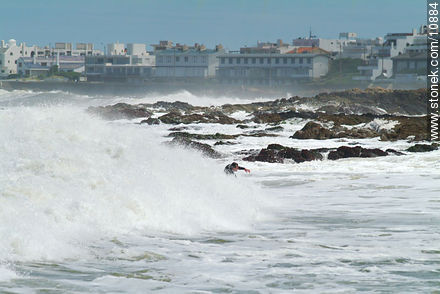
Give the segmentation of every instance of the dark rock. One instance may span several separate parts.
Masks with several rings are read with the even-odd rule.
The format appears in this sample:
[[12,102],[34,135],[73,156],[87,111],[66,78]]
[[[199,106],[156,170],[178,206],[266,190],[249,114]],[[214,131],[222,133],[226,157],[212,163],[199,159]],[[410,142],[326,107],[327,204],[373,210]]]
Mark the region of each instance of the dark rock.
[[152,117],[148,118],[147,120],[143,120],[139,123],[141,124],[145,124],[145,123],[149,125],[158,125],[160,124],[160,120],[156,118],[150,118]]
[[392,153],[399,156],[404,155],[405,155],[404,153],[397,151],[393,149],[387,149],[386,152],[388,153]]
[[192,142],[189,138],[181,137],[175,137],[169,144],[173,146],[182,146],[200,151],[201,152],[206,156],[210,157],[211,158],[220,158],[221,154],[214,150],[209,144],[205,144],[193,141]]
[[248,161],[258,161],[274,163],[283,163],[285,159],[290,159],[298,163],[315,160],[322,160],[322,155],[318,151],[314,150],[306,150],[308,149],[298,150],[293,148],[287,147],[277,144],[271,144],[266,147],[268,148],[261,149],[259,153],[243,158],[243,160]]
[[238,144],[230,141],[219,141],[214,144],[215,145],[233,145]]
[[274,127],[266,128],[265,131],[269,131],[278,132],[283,131],[284,128],[281,126],[276,126]]
[[188,129],[188,127],[184,126],[180,126],[178,127],[174,127],[167,129],[170,131],[180,131]]
[[371,157],[384,156],[388,155],[388,153],[379,149],[369,149],[358,146],[354,147],[342,146],[335,151],[331,151],[328,155],[328,159],[331,160],[335,160],[343,158],[360,157]]
[[153,114],[148,110],[147,110],[145,106],[141,104],[137,105],[133,105],[124,103],[117,103],[119,104],[105,106],[93,107],[89,107],[87,111],[95,113],[104,118],[108,120],[131,119],[151,116]]
[[267,149],[274,150],[281,150],[286,148],[285,146],[278,144],[269,144],[267,147]]
[[159,101],[155,103],[150,106],[154,108],[159,108],[164,109],[167,111],[174,111],[179,110],[188,111],[193,109],[195,107],[185,102],[178,101],[172,102]]
[[251,126],[239,124],[236,126],[236,128],[245,129],[249,128]]
[[173,132],[168,135],[168,137],[174,137],[187,138],[199,140],[213,140],[230,139],[234,139],[238,137],[240,135],[229,135],[217,133],[215,134],[195,134],[184,132]]
[[182,124],[199,123],[211,123],[230,124],[234,124],[240,122],[223,114],[218,112],[214,112],[202,114],[192,114],[184,115],[179,112],[170,112],[170,113],[163,115],[159,118],[162,123],[171,124],[179,124],[184,123]]
[[282,163],[284,162],[283,158],[279,157],[277,151],[272,149],[263,149],[255,156],[251,156],[243,158],[244,161],[259,161],[273,163]]
[[406,151],[413,152],[428,152],[436,150],[438,150],[438,144],[434,143],[430,144],[432,145],[426,144],[416,144],[413,146],[409,147]]
[[302,129],[294,133],[295,134],[289,138],[302,139],[317,139],[321,140],[333,138],[335,137],[335,133],[325,128],[321,125],[317,123],[313,122],[308,122]]

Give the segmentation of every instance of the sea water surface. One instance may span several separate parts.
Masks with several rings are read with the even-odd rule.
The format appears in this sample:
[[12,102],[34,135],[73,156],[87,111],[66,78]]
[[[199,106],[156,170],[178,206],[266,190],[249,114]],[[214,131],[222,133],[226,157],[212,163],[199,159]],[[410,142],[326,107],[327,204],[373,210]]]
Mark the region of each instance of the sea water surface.
[[[278,138],[239,137],[237,145],[224,145],[217,148],[227,157],[217,160],[204,158],[197,152],[163,145],[169,126],[146,126],[127,121],[105,121],[85,111],[89,105],[105,105],[120,102],[137,103],[180,100],[199,105],[250,102],[234,97],[198,97],[182,92],[159,97],[152,95],[141,98],[80,96],[58,91],[50,92],[0,91],[0,292],[5,293],[360,293],[438,293],[440,286],[440,151],[378,158],[279,164],[242,162],[236,152],[243,149],[262,148],[273,142],[300,148],[333,147],[354,143],[367,147],[404,149],[412,144],[405,141],[383,142],[373,139],[342,142],[335,140],[294,140],[287,137],[304,125],[304,121],[292,120],[283,125],[284,130]],[[208,133],[237,133],[235,126],[209,125],[190,125],[191,132]],[[223,167],[233,159],[251,169],[251,173],[228,177],[223,174]]]

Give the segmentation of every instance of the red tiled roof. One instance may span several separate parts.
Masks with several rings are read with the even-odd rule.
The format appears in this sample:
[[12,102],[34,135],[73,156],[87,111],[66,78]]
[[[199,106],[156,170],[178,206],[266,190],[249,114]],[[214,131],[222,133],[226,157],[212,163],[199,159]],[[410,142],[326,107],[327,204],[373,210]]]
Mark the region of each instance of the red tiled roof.
[[329,54],[331,53],[327,51],[317,47],[299,47],[288,52],[285,54],[299,54],[306,53],[325,54]]

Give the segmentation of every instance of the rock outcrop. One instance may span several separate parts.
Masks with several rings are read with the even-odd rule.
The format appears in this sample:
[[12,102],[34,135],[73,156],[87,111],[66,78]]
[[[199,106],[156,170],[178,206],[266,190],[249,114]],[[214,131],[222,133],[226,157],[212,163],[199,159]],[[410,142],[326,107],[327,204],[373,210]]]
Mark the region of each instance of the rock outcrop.
[[294,162],[299,163],[307,161],[317,160],[321,160],[324,158],[319,151],[313,150],[304,149],[300,150],[293,148],[287,147],[277,144],[270,144],[265,148],[261,149],[257,154],[248,156],[242,159],[248,161],[257,161],[275,163],[284,163],[284,160],[287,159],[293,160]]
[[388,153],[380,149],[374,148],[376,149],[369,149],[358,146],[352,147],[346,146],[342,146],[338,148],[337,149],[337,150],[329,152],[328,157],[329,160],[335,160],[343,158],[360,157],[366,158],[367,157],[371,157],[386,156],[389,154]]

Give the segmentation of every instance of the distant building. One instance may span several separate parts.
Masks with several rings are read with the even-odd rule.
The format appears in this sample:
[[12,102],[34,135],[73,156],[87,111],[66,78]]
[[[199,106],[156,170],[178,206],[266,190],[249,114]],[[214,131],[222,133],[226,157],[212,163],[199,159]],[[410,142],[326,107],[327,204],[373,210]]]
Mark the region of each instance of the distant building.
[[116,42],[118,43],[112,43],[107,45],[107,51],[106,55],[112,56],[117,55],[126,55],[125,45],[122,43]]
[[217,56],[225,52],[221,45],[217,45],[215,49],[207,49],[204,45],[196,44],[192,46],[177,44],[173,46],[171,41],[162,41],[157,45],[153,45],[156,58],[156,63],[154,73],[154,77],[165,78],[205,78],[214,77],[218,61]]
[[29,47],[26,46],[24,42],[19,45],[17,45],[15,40],[11,38],[6,45],[2,39],[0,47],[0,78],[5,78],[12,74],[17,74],[17,60],[21,57],[25,57],[33,55],[35,52],[35,46]]
[[427,68],[427,64],[428,44],[427,35],[415,36],[413,43],[406,47],[403,53],[391,58],[393,63],[393,74],[395,81],[400,82],[411,82],[421,80],[426,80]]
[[339,58],[348,58],[368,60],[369,56],[373,55],[373,49],[383,44],[383,38],[377,38],[375,39],[357,39],[342,46],[342,50]]
[[220,61],[217,73],[218,78],[223,82],[227,83],[248,84],[267,84],[269,85],[290,83],[296,80],[307,80],[321,77],[327,74],[330,55],[328,51],[312,47],[301,47],[282,53],[277,52],[273,53],[230,53],[219,55],[218,57]]
[[293,46],[300,47],[313,47],[320,48],[331,53],[332,56],[338,57],[342,52],[343,47],[356,41],[353,39],[333,39],[313,38],[298,38],[293,40]]
[[62,56],[58,55],[56,56],[42,56],[26,57],[22,57],[18,59],[18,71],[19,75],[24,77],[46,75],[52,67],[57,66],[58,71],[67,72],[76,72],[80,73],[84,72],[84,56]]
[[140,81],[152,77],[153,73],[153,68],[155,64],[155,57],[146,52],[144,44],[128,44],[126,51],[123,44],[116,43],[115,46],[108,46],[108,52],[119,53],[114,55],[94,56],[86,56],[85,61],[85,71],[88,81],[118,81],[122,82],[129,81]]
[[[57,56],[55,55],[66,56],[82,56],[99,55],[103,55],[102,51],[98,50],[95,50],[92,43],[77,43],[76,45],[76,49],[73,49],[72,43],[67,43],[57,42],[56,44],[55,42],[55,47],[51,49],[49,54],[44,54],[46,55],[50,55]],[[40,54],[37,55],[41,56]]]
[[385,36],[384,44],[375,46],[371,48],[371,53],[368,57],[366,65],[360,66],[358,68],[360,75],[352,77],[356,80],[374,81],[379,75],[382,79],[391,78],[393,75],[393,58],[403,54],[406,52],[407,48],[414,44],[419,39],[426,35],[426,29],[422,25],[418,33],[415,29],[410,33],[390,33]]

